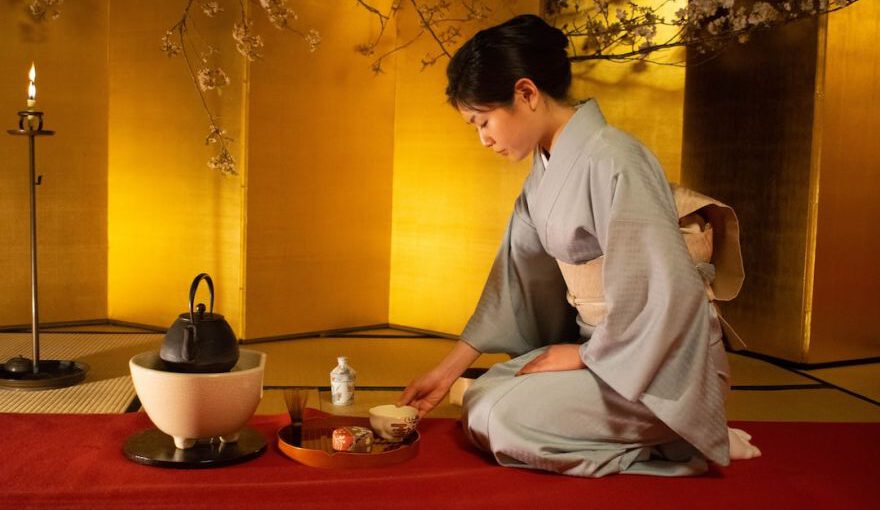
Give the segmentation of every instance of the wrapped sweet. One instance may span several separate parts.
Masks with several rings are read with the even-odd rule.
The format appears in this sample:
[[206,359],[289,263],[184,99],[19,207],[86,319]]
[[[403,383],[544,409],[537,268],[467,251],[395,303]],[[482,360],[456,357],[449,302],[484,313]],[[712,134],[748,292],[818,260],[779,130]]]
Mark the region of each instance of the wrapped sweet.
[[372,448],[374,436],[372,431],[368,428],[357,426],[345,426],[334,429],[332,435],[332,450],[339,451],[357,453],[369,453]]

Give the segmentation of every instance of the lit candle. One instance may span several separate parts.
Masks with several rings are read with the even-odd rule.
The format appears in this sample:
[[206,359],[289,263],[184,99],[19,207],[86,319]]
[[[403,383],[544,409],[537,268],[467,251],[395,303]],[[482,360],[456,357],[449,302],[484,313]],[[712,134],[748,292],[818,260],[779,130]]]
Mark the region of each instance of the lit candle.
[[27,107],[30,108],[34,107],[36,103],[36,92],[35,79],[36,75],[35,70],[35,66],[32,62],[32,65],[28,74],[30,82],[28,88],[28,92]]

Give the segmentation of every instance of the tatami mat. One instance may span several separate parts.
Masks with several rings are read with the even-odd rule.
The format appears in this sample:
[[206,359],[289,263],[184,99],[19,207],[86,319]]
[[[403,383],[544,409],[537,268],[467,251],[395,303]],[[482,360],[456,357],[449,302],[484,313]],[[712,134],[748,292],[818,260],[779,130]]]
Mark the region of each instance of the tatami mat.
[[432,334],[421,333],[416,331],[410,331],[393,328],[380,328],[374,329],[353,332],[340,335],[338,336],[347,337],[355,337],[359,335],[382,335],[390,337],[414,337],[412,336],[423,337],[436,338],[436,336]]
[[66,388],[38,391],[0,390],[0,412],[15,413],[79,413],[84,414],[121,413],[126,410],[135,395],[130,377],[126,376],[96,381],[85,381],[74,386]]
[[[430,338],[321,338],[317,339],[304,339],[243,345],[242,348],[258,350],[269,354],[264,381],[266,386],[329,386],[329,373],[336,365],[338,356],[348,356],[348,362],[357,372],[357,384],[365,386],[404,386],[413,378],[429,370],[441,360],[454,346],[453,340]],[[473,366],[488,367],[497,362],[509,359],[506,355],[482,355]]]
[[[268,354],[264,398],[257,411],[260,415],[285,413],[282,387],[293,386],[314,387],[309,405],[330,413],[365,415],[371,406],[396,402],[402,388],[413,378],[429,370],[447,354],[454,344],[452,340],[433,338],[324,337],[242,345]],[[123,413],[135,396],[129,377],[128,360],[137,353],[158,349],[163,338],[162,334],[146,334],[130,329],[124,334],[45,333],[41,335],[41,358],[46,359],[73,359],[89,364],[91,369],[85,382],[69,388],[36,392],[0,390],[0,412],[69,413]],[[735,389],[728,398],[728,415],[731,420],[779,421],[880,421],[880,406],[816,381],[798,373],[775,366],[767,362],[733,353],[729,356]],[[807,371],[803,372],[872,399],[880,400],[880,364]],[[329,401],[329,374],[339,355],[345,355],[359,374],[355,406],[335,408]],[[0,362],[20,354],[31,357],[31,338],[29,333],[2,333],[0,337]],[[458,417],[459,409],[444,402],[431,416]],[[488,367],[507,358],[503,355],[484,355],[474,365],[478,367]],[[358,333],[397,336],[401,331],[384,329]]]
[[789,370],[770,364],[770,363],[735,353],[728,353],[732,379],[731,384],[735,386],[755,386],[813,385],[815,381]]
[[[69,359],[83,361],[93,366],[93,371],[89,376],[94,377],[98,374],[103,377],[110,373],[115,376],[128,374],[128,359],[135,354],[151,348],[158,348],[164,335],[159,334],[93,334],[65,333],[41,333],[40,338],[41,359]],[[32,338],[30,333],[0,333],[0,361],[18,355],[32,357]]]
[[[369,416],[369,408],[380,405],[395,403],[401,394],[399,390],[381,390],[357,389],[355,395],[354,403],[349,406],[333,406],[331,399],[330,391],[310,390],[307,407],[317,409],[334,415],[355,416]],[[282,414],[287,412],[284,401],[283,390],[279,389],[272,389],[264,391],[264,397],[257,410],[256,414]],[[459,418],[460,414],[460,408],[445,401],[431,412],[431,417]]]
[[93,325],[84,325],[57,327],[46,328],[47,332],[57,333],[64,332],[89,333],[118,333],[129,334],[146,333],[153,334],[157,331],[113,324],[97,324]]
[[[832,389],[802,389],[798,390],[764,391],[735,391],[730,394],[727,405],[729,420],[756,421],[860,422],[880,422],[880,407],[874,405]],[[398,390],[379,390],[357,389],[354,405],[341,407],[332,406],[329,391],[311,390],[308,407],[339,415],[367,416],[369,408],[378,405],[395,403],[402,393]],[[277,414],[286,412],[283,396],[283,390],[266,390],[257,414]],[[431,412],[432,417],[459,418],[460,408],[445,401]]]
[[[87,335],[76,333],[42,333],[40,337],[41,359],[61,359],[74,360],[86,363],[90,369],[84,381],[72,387],[39,391],[0,389],[0,412],[61,413],[120,413],[125,411],[135,395],[129,374],[128,361],[135,354],[149,350],[158,349],[163,335],[151,334],[105,334]],[[0,333],[0,362],[19,355],[32,358],[32,341],[30,333]]]
[[[263,394],[263,398],[260,403],[255,414],[265,414],[269,415],[280,414],[288,413],[284,399],[284,391],[281,389],[266,389]],[[306,407],[311,408],[320,409],[319,389],[305,389],[308,393],[308,398],[306,403]]]
[[874,400],[880,403],[880,363],[862,365],[812,370],[806,371],[805,372],[817,378],[830,383],[850,390],[865,396]]
[[[99,323],[94,324],[83,324],[52,326],[44,324],[40,326],[40,330],[41,334],[52,333],[96,333],[100,334],[107,333],[113,333],[132,334],[145,333],[150,334],[159,332],[157,330],[145,328],[129,326],[119,324]],[[16,327],[4,327],[0,334],[11,333],[23,333],[30,334],[30,325]]]
[[733,420],[764,421],[852,422],[880,422],[880,407],[834,389],[801,389],[799,390],[764,391],[732,391],[728,398],[728,419]]

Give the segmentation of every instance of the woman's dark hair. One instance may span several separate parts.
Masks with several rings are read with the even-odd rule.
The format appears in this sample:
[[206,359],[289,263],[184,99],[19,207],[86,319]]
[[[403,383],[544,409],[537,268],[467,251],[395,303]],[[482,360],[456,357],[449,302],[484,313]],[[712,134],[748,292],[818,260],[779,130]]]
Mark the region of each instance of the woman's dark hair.
[[502,24],[480,31],[460,48],[451,59],[447,68],[448,83],[446,93],[449,102],[456,108],[465,107],[476,109],[487,106],[512,105],[515,83],[521,78],[530,78],[540,90],[555,99],[562,100],[566,98],[571,81],[571,68],[566,51],[569,41],[562,31],[551,26],[536,15],[519,15]]

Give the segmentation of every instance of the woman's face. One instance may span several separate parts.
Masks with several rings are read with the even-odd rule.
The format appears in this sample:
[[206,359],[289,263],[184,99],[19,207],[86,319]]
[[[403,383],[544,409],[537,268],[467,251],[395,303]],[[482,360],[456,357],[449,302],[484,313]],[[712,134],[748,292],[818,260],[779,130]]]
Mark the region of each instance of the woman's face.
[[475,126],[482,145],[513,161],[519,161],[531,154],[536,147],[540,138],[539,128],[534,121],[533,116],[534,112],[520,96],[516,95],[511,106],[499,106],[488,109],[476,110],[462,106],[459,111],[466,122]]

